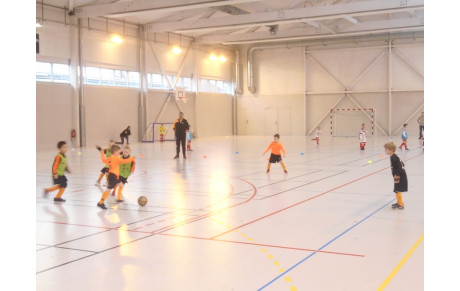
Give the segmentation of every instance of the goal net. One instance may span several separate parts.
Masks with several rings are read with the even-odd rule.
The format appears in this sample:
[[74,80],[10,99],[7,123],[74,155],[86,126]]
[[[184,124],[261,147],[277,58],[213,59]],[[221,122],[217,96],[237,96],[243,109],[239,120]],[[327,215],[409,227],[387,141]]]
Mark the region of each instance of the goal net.
[[164,128],[165,128],[164,141],[174,141],[175,137],[173,127],[173,123],[154,123],[150,123],[147,128],[144,134],[142,142],[159,142],[161,141],[160,130],[160,126],[163,124]]
[[368,136],[373,136],[374,134],[375,113],[375,109],[371,108],[359,109],[361,108],[334,108],[330,110],[330,132],[333,137],[358,137],[362,124],[365,123]]

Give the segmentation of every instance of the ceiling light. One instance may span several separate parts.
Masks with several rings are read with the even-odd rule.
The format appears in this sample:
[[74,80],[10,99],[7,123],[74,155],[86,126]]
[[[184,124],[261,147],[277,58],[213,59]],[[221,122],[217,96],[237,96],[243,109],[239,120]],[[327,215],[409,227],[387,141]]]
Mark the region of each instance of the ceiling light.
[[219,59],[220,62],[226,62],[226,60],[227,60],[225,56],[220,56]]
[[114,35],[111,39],[111,41],[117,44],[122,43],[123,41],[123,40],[120,36],[116,35]]
[[172,52],[175,54],[179,54],[183,51],[182,50],[180,47],[176,46],[174,48],[173,46]]
[[209,58],[212,62],[213,61],[217,60],[217,56],[213,54],[212,55],[211,54]]

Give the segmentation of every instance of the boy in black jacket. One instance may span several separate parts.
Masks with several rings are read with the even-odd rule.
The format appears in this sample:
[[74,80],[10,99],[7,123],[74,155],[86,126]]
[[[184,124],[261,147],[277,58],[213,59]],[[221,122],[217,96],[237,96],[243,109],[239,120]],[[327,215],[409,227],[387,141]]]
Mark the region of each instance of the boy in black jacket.
[[404,209],[404,204],[402,200],[402,192],[408,192],[408,181],[406,173],[404,163],[400,159],[395,153],[396,149],[396,145],[392,142],[389,142],[384,145],[385,153],[390,156],[392,174],[394,179],[394,191],[396,194],[397,203],[391,205],[393,209]]

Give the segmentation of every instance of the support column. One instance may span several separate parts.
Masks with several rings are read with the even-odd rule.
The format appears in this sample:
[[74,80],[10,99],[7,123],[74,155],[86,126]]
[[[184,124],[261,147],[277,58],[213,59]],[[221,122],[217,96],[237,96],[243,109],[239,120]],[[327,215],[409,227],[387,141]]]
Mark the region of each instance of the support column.
[[138,141],[141,142],[146,129],[148,120],[149,120],[147,107],[148,91],[148,85],[146,69],[145,43],[145,33],[142,29],[142,25],[139,25],[138,46],[139,50],[139,54],[138,63],[140,75],[140,86],[138,112]]
[[79,147],[81,143],[80,128],[79,92],[80,92],[79,66],[80,65],[79,54],[79,35],[78,20],[72,17],[70,20],[70,25],[69,25],[71,40],[71,47],[70,70],[70,83],[72,87],[72,129],[76,131],[77,134],[75,139],[74,139],[72,147]]
[[389,57],[388,68],[388,91],[389,117],[388,116],[389,123],[388,128],[388,132],[391,136],[392,132],[392,42],[393,41],[389,40],[388,47],[388,53]]
[[79,110],[80,116],[80,146],[85,148],[86,144],[86,121],[85,102],[83,86],[84,80],[84,74],[82,57],[83,53],[83,40],[82,23],[82,19],[78,19],[78,43],[79,65],[79,106],[80,112]]

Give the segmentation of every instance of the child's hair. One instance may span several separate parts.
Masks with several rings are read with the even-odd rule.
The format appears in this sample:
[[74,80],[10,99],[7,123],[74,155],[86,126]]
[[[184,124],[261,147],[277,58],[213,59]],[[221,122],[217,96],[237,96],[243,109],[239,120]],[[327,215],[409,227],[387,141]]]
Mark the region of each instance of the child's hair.
[[120,147],[117,145],[112,145],[110,151],[113,153],[118,150],[120,150]]
[[279,139],[280,137],[280,135],[279,134],[275,134],[274,137]]
[[405,127],[409,124],[406,123],[402,126]]
[[124,149],[132,150],[131,149],[128,145],[127,145],[123,147],[125,148]]
[[384,147],[386,149],[390,150],[394,152],[396,151],[396,144],[395,146],[394,142],[389,142],[385,144]]
[[59,149],[64,145],[66,145],[66,142],[64,141],[59,141],[57,145],[58,150]]

